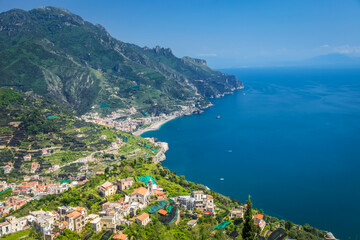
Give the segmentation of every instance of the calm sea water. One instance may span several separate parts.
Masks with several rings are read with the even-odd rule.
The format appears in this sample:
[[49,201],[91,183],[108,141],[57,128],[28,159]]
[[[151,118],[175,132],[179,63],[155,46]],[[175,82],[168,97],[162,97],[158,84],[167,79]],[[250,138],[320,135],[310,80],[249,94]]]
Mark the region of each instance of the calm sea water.
[[[244,82],[245,89],[223,98],[214,100],[215,107],[209,108],[201,115],[194,115],[176,119],[162,126],[160,130],[143,134],[144,137],[156,137],[161,141],[167,141],[170,147],[163,165],[192,181],[201,183],[218,192],[244,202],[250,193],[255,208],[262,209],[268,214],[300,224],[308,223],[318,228],[330,231],[337,237],[343,239],[360,239],[360,70],[348,69],[280,69],[251,69],[225,70]],[[222,119],[215,119],[219,114]]]

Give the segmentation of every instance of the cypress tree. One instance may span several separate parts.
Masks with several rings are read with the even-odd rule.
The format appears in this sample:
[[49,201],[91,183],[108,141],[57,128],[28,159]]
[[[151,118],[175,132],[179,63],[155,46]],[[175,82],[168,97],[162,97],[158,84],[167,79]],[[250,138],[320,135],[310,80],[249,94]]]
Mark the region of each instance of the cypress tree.
[[242,236],[244,240],[254,240],[258,229],[257,228],[254,224],[254,221],[252,217],[252,204],[250,198],[250,194],[247,201],[247,209],[244,216],[244,226],[242,232]]

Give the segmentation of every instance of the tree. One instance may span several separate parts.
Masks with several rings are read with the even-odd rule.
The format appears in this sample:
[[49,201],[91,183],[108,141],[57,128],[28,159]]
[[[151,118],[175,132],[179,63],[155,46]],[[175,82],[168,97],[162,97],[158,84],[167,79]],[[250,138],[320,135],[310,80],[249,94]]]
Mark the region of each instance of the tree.
[[247,209],[244,216],[244,226],[242,232],[242,236],[244,240],[251,240],[255,239],[255,237],[258,231],[258,228],[254,225],[254,221],[252,217],[252,204],[250,198],[250,194],[247,201]]
[[293,227],[293,223],[291,221],[287,221],[285,224],[285,228],[288,230],[289,230]]

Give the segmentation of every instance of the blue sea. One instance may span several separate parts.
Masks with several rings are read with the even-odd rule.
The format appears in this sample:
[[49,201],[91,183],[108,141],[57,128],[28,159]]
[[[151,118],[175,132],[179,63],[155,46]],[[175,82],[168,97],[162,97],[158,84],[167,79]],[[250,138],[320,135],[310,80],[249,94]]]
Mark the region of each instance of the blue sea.
[[233,69],[224,71],[237,76],[244,84],[245,88],[223,98],[213,100],[215,106],[208,109],[201,115],[195,115],[178,118],[163,125],[160,130],[144,133],[142,137],[156,137],[161,141],[168,142],[170,147],[163,165],[192,181],[206,185],[211,189],[244,202],[251,194],[254,208],[262,209],[267,214],[299,224],[307,223],[320,229],[330,231],[339,239],[360,239],[360,69],[331,69],[269,68],[267,69]]

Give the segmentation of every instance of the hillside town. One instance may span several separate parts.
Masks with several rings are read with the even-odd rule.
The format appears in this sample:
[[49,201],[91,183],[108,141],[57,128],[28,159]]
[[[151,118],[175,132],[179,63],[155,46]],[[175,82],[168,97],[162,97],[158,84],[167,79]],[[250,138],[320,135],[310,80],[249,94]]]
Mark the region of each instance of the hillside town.
[[[157,214],[161,223],[165,225],[178,224],[183,214],[189,214],[192,218],[186,223],[189,229],[195,227],[201,217],[206,216],[214,219],[223,210],[215,205],[214,196],[205,193],[201,190],[193,190],[190,195],[170,196],[157,182],[153,176],[137,176],[118,179],[114,182],[106,181],[96,188],[100,196],[106,199],[101,205],[101,211],[90,213],[91,210],[80,206],[61,206],[51,212],[42,210],[30,211],[28,215],[17,218],[13,216],[6,217],[10,209],[16,210],[28,202],[49,194],[58,194],[78,186],[73,184],[64,183],[60,185],[50,184],[41,186],[38,181],[24,182],[18,185],[1,182],[1,190],[11,189],[19,195],[11,196],[1,203],[1,212],[5,219],[0,225],[0,237],[33,228],[43,234],[44,239],[53,240],[66,229],[79,233],[87,226],[97,233],[106,230],[112,231],[112,239],[131,239],[119,226],[129,226],[133,223],[145,228],[151,222],[152,215]],[[224,220],[218,225],[209,230],[223,229],[238,219],[243,219],[248,206],[246,204],[230,210],[228,220]],[[257,213],[252,216],[255,225],[262,232],[268,224],[263,214]],[[324,239],[329,240],[336,240],[331,233],[327,233]],[[108,200],[118,194],[122,196],[115,201]],[[274,233],[279,230],[281,235],[283,230],[279,227]],[[271,239],[283,239],[281,238],[267,238]]]
[[38,181],[25,181],[18,184],[13,183],[9,184],[5,181],[0,183],[0,193],[12,192],[14,195],[9,197],[3,201],[0,202],[0,214],[2,217],[6,216],[11,212],[17,210],[30,201],[39,199],[47,195],[54,194],[58,194],[68,190],[70,187],[74,186],[74,183],[70,184],[69,183],[55,184],[42,184]]
[[129,109],[119,109],[113,112],[105,117],[101,117],[99,113],[95,111],[97,107],[93,106],[93,110],[81,116],[82,119],[88,122],[115,128],[118,130],[130,133],[134,132],[139,129],[145,127],[149,127],[155,129],[160,125],[175,118],[187,115],[191,115],[195,112],[202,112],[194,106],[181,106],[181,110],[172,112],[169,114],[162,113],[158,116],[150,116],[138,118],[134,118],[130,116],[137,114],[137,110],[133,107]]
[[[158,186],[153,177],[149,176],[143,177],[138,177],[138,181],[142,182],[143,186],[134,189],[135,180],[131,177],[123,179],[119,179],[113,183],[108,181],[97,187],[99,192],[104,197],[109,197],[117,193],[123,193],[124,197],[115,202],[106,201],[102,206],[102,211],[95,214],[88,214],[88,210],[83,207],[76,207],[64,206],[58,207],[56,211],[32,211],[26,216],[18,218],[12,216],[6,217],[4,222],[0,223],[0,237],[9,234],[15,233],[32,227],[43,233],[45,239],[53,239],[59,234],[58,230],[67,229],[80,233],[88,222],[97,233],[105,229],[113,231],[115,236],[120,236],[123,238],[112,238],[115,239],[127,239],[127,235],[118,230],[117,226],[122,224],[129,226],[132,222],[145,227],[151,220],[148,214],[153,214],[158,213],[162,215],[164,224],[170,224],[180,218],[179,211],[186,210],[193,213],[196,208],[201,211],[195,216],[200,216],[203,214],[214,215],[216,206],[211,195],[207,195],[200,191],[193,191],[191,195],[168,198],[166,193],[162,188]],[[73,186],[65,183],[59,186],[53,185],[42,186],[37,182],[23,182],[19,186],[2,184],[3,189],[8,187],[19,190],[23,195],[34,194],[34,197],[22,197],[12,196],[2,203],[6,208],[10,208],[16,210],[26,203],[46,194],[57,194],[62,192]],[[196,226],[196,221],[189,221],[189,226]],[[146,211],[144,210],[151,204],[151,207]],[[124,191],[132,191],[128,194]],[[6,216],[5,211],[2,216]]]

